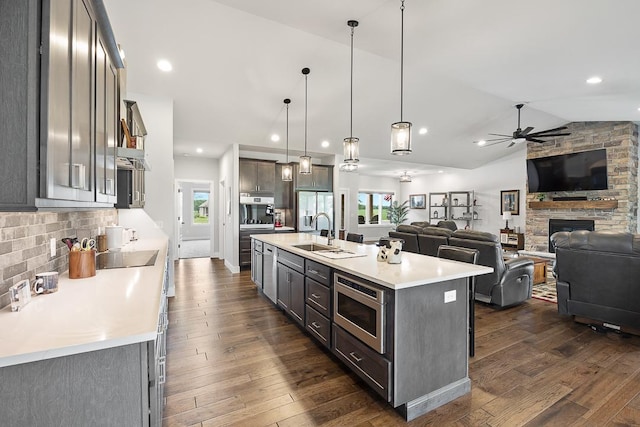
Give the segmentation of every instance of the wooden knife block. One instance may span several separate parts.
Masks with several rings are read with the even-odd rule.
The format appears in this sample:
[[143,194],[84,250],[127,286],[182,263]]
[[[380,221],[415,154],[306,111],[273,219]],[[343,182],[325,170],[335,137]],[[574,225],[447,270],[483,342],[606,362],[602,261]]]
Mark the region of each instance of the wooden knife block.
[[90,250],[86,251],[80,250],[82,251],[69,251],[69,278],[74,279],[92,277],[96,275],[96,254],[95,250]]

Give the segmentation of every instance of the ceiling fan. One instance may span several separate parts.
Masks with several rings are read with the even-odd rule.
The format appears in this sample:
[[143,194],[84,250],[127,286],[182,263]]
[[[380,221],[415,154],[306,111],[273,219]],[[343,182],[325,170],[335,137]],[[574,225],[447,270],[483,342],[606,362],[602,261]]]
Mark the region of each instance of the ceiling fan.
[[[513,145],[527,141],[532,142],[541,143],[548,142],[540,138],[563,136],[571,135],[568,133],[556,133],[568,128],[564,126],[537,132],[529,133],[535,128],[531,127],[527,127],[523,131],[520,126],[520,112],[524,104],[517,104],[516,107],[518,111],[518,122],[516,131],[514,131],[512,135],[490,133],[489,135],[495,136],[499,136],[500,138],[486,140],[474,141],[474,143],[485,147],[509,141],[511,141],[507,148],[512,147]],[[488,144],[487,142],[492,142]]]

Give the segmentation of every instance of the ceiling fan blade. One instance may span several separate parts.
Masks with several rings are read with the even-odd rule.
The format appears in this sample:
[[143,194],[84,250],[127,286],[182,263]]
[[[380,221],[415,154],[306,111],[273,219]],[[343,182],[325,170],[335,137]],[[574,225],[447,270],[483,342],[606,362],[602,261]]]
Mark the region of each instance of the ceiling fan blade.
[[526,138],[527,141],[539,143],[544,143],[548,141],[546,141],[532,137],[531,138],[530,136]]
[[531,135],[538,135],[542,136],[542,134],[563,130],[568,128],[566,126],[562,126],[564,127],[561,127],[545,130],[532,133]]
[[520,135],[524,136],[528,134],[530,131],[534,129],[534,127],[527,127],[527,128],[523,130],[520,134]]
[[487,144],[481,147],[488,147],[494,145],[503,143],[510,140],[511,139],[504,139],[506,140],[498,141],[494,142],[490,144]]
[[512,136],[513,135],[501,134],[489,133],[488,135],[495,136],[509,137],[510,139]]
[[558,133],[556,134],[541,134],[543,135],[536,134],[532,134],[528,136],[530,137],[545,138],[549,137],[564,136],[568,136],[572,134],[570,133]]
[[509,148],[516,144],[516,143],[517,142],[513,141],[505,148]]
[[504,138],[498,138],[484,140],[487,142],[496,141],[507,141],[513,139],[512,137],[502,137]]

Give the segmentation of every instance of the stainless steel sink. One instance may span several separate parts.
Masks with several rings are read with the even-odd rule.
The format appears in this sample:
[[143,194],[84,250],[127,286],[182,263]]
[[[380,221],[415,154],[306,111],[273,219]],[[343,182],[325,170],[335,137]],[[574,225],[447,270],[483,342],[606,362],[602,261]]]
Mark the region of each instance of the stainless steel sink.
[[330,246],[322,245],[315,243],[310,243],[308,244],[292,245],[293,247],[307,251],[312,251],[329,250],[333,250],[337,249]]

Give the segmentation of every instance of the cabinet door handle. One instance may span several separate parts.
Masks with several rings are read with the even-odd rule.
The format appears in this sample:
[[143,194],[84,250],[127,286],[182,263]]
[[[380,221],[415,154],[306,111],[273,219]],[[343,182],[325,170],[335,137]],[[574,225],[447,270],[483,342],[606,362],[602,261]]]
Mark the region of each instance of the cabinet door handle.
[[358,363],[362,361],[363,359],[358,356],[355,352],[350,352],[349,355]]
[[311,296],[316,299],[320,299],[321,297],[321,296],[314,293],[312,293]]
[[318,271],[314,269],[308,269],[307,271],[310,273],[314,274],[318,274]]
[[321,327],[321,325],[320,325],[316,322],[315,321],[310,324],[316,329],[320,329]]

